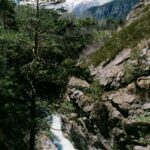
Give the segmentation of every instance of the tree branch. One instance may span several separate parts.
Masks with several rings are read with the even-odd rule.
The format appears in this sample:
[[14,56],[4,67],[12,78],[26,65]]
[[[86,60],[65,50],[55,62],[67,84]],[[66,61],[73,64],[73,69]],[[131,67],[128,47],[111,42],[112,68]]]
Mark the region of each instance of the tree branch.
[[35,47],[31,44],[21,39],[18,40],[21,42],[22,42],[27,45],[33,48]]

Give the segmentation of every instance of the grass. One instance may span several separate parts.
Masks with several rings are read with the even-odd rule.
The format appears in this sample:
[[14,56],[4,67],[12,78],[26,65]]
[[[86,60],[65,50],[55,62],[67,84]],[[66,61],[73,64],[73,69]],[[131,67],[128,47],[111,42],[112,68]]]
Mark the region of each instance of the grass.
[[124,28],[119,32],[113,35],[111,39],[101,48],[97,51],[89,56],[89,63],[94,65],[96,66],[100,64],[102,62],[106,60],[111,60],[116,57],[117,54],[125,48],[133,48],[143,39],[145,39],[150,38],[150,5],[149,5],[144,9],[143,10],[143,14],[139,19],[132,23],[128,26]]

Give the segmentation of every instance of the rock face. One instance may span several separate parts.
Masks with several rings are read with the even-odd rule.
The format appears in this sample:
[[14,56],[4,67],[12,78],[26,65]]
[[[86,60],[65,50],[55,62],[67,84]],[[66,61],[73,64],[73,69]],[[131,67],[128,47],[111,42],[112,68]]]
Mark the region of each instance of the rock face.
[[150,89],[150,76],[146,76],[148,77],[139,77],[136,82],[139,87],[139,88],[144,89]]
[[[149,90],[142,91],[137,87],[135,81],[126,86],[117,90],[113,90],[103,93],[100,101],[95,102],[81,90],[76,89],[68,88],[68,96],[75,105],[76,109],[75,117],[68,116],[68,120],[64,120],[65,124],[65,128],[69,136],[74,142],[77,146],[76,148],[80,150],[89,150],[94,149],[96,150],[101,149],[108,150],[112,150],[112,148],[117,147],[116,149],[120,150],[124,148],[128,150],[129,147],[134,148],[133,146],[137,144],[142,146],[143,144],[146,145],[150,142],[150,119],[148,113],[150,113],[150,108],[149,99],[150,95]],[[79,137],[80,141],[77,141]],[[144,144],[144,140],[146,141]],[[137,148],[137,146],[134,147]]]
[[139,146],[136,146],[135,145],[134,150],[149,150],[150,149],[149,145],[148,147]]
[[115,88],[119,87],[121,83],[120,84],[121,79],[124,75],[123,70],[124,65],[123,67],[124,62],[126,62],[128,58],[129,59],[131,51],[131,49],[126,49],[124,50],[112,61],[104,66],[104,62],[101,63],[98,67],[91,71],[97,72],[96,73],[96,79],[100,81],[98,82],[103,86],[109,86],[110,88],[114,88],[115,86]]
[[74,77],[72,77],[69,82],[68,85],[71,87],[76,87],[89,88],[89,86],[88,82],[82,80]]
[[[116,89],[128,84],[132,81],[135,80],[137,80],[137,85],[142,86],[142,83],[145,88],[149,88],[149,77],[140,77],[140,76],[149,74],[150,64],[150,49],[148,45],[149,42],[150,44],[150,39],[147,40],[141,41],[142,42],[135,48],[140,50],[134,51],[132,50],[134,49],[125,49],[117,55],[115,59],[110,62],[109,61],[105,62],[103,62],[98,66],[95,68],[92,66],[90,66],[90,69],[92,76],[95,76],[95,80],[98,80],[100,85],[101,86],[102,86],[109,90],[110,89]],[[136,54],[133,53],[137,53],[136,56],[132,56]]]
[[40,131],[37,135],[37,139],[36,144],[37,142],[36,149],[39,150],[56,150],[56,148],[50,139],[44,132]]
[[[92,84],[88,83],[85,81],[73,77],[70,81],[68,86],[67,95],[68,100],[74,105],[75,109],[72,116],[70,114],[64,118],[64,129],[67,133],[67,135],[75,144],[77,149],[82,150],[113,150],[111,149],[120,150],[150,150],[150,39],[147,38],[140,41],[135,47],[124,49],[112,60],[107,60],[95,68],[94,66],[90,67],[91,74],[98,83],[99,86],[92,87]],[[101,90],[98,90],[100,86]],[[138,8],[141,9],[141,6]]]
[[114,18],[125,18],[129,12],[132,8],[133,7],[140,1],[138,0],[115,0],[102,6],[97,6],[89,8],[88,10],[84,12],[85,17],[86,16],[90,16],[95,17],[95,18],[100,20],[101,19],[105,19],[109,17]]

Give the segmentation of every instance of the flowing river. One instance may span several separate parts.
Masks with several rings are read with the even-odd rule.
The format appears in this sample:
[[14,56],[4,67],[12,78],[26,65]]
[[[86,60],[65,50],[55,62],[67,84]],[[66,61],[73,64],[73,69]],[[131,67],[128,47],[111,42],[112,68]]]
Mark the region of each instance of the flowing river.
[[54,136],[53,142],[56,147],[57,150],[75,150],[75,149],[69,140],[64,137],[62,131],[62,126],[61,117],[58,115],[53,115],[52,118],[52,126],[51,131]]

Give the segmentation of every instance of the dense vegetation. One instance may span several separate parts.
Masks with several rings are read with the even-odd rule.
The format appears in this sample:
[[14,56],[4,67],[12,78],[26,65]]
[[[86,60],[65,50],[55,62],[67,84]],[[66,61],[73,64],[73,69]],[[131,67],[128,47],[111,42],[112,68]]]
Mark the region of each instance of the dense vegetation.
[[29,149],[29,134],[30,134],[30,147],[35,141],[35,133],[39,130],[38,125],[41,118],[46,116],[47,112],[49,112],[48,106],[53,103],[59,103],[65,91],[69,76],[74,75],[86,78],[85,70],[75,66],[75,61],[84,47],[92,41],[92,35],[91,31],[97,23],[88,19],[81,20],[72,18],[63,17],[62,12],[52,11],[54,10],[37,9],[37,10],[30,7],[15,7],[15,4],[8,0],[0,1],[0,14],[3,18],[0,22],[0,65],[1,69],[0,74],[0,148],[6,150],[11,148],[17,150]]

